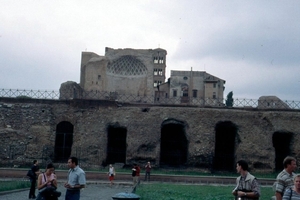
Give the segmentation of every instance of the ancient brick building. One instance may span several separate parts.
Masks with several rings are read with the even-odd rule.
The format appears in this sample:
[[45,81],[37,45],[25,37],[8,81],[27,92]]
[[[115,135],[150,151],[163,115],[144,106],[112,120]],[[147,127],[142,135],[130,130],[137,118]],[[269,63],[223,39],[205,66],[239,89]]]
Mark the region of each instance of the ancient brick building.
[[106,48],[104,57],[91,52],[82,52],[81,65],[80,83],[70,82],[63,83],[60,89],[61,99],[74,99],[78,98],[89,99],[112,99],[116,100],[121,99],[128,102],[140,102],[149,103],[166,101],[175,104],[190,103],[205,104],[198,99],[212,99],[209,105],[217,105],[222,101],[225,81],[206,72],[190,71],[177,71],[171,70],[171,76],[166,83],[166,59],[167,51],[163,49],[118,49]]

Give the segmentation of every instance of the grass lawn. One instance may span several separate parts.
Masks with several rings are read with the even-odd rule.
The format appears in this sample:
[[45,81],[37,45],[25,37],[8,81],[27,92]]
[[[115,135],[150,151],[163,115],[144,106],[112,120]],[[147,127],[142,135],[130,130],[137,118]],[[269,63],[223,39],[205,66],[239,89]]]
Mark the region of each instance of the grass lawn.
[[18,189],[26,188],[30,188],[30,181],[0,181],[0,192],[5,191],[13,190]]
[[[200,185],[189,185],[171,184],[167,184],[162,183],[158,184],[140,184],[136,190],[136,194],[140,195],[142,200],[157,200],[155,199],[164,200],[228,200],[233,200],[234,196],[231,193],[234,187],[232,186],[222,186]],[[261,195],[260,199],[265,200],[269,200],[274,193],[271,187],[261,187]]]

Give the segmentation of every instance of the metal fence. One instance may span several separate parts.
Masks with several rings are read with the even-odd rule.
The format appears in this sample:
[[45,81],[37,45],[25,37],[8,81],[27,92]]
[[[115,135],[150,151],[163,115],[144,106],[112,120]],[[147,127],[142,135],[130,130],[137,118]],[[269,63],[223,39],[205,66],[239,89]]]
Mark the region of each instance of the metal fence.
[[84,91],[76,90],[60,93],[59,91],[49,90],[30,90],[8,89],[0,89],[0,97],[12,98],[29,99],[40,99],[63,100],[81,99],[92,100],[104,100],[115,101],[117,105],[122,106],[123,103],[142,104],[167,105],[195,106],[200,107],[223,107],[244,108],[267,109],[282,109],[286,110],[293,109],[300,109],[300,101],[293,101],[281,100],[277,98],[250,99],[242,98],[235,98],[230,106],[226,104],[226,99],[206,98],[182,97],[169,97],[156,95],[154,96],[128,95],[123,94],[119,94],[115,92]]

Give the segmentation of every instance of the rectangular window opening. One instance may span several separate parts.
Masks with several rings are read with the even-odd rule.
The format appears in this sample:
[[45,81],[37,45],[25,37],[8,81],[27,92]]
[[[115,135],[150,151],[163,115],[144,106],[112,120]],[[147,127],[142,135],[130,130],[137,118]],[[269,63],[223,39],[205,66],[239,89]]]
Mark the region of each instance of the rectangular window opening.
[[177,97],[177,90],[173,90],[173,97]]
[[163,70],[162,69],[158,69],[158,75],[162,76],[163,74]]
[[197,98],[197,90],[193,90],[193,97],[196,98]]

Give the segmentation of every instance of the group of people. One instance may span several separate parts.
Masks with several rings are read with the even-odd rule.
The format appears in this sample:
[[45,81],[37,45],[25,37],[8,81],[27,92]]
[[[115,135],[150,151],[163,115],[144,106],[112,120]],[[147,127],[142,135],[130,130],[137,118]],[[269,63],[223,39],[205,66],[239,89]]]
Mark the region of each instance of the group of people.
[[[271,198],[274,200],[300,200],[300,175],[296,175],[295,172],[297,168],[296,159],[289,156],[284,159],[283,163],[284,169],[278,175],[274,184],[275,196]],[[260,195],[260,188],[259,183],[253,175],[248,172],[248,165],[246,161],[242,160],[237,162],[236,167],[237,172],[241,174],[236,180],[236,186],[232,193],[238,200],[242,200],[259,199]]]
[[[134,164],[132,169],[133,185],[134,186],[135,186],[140,183],[140,175],[141,169],[139,165],[138,164]],[[150,181],[150,173],[152,168],[150,162],[148,161],[144,168],[145,168],[145,177],[144,181]]]
[[[57,177],[55,174],[55,168],[53,164],[49,163],[46,168],[45,172],[40,172],[37,160],[34,160],[31,170],[33,172],[33,176],[30,176],[31,185],[29,193],[29,199],[46,200],[57,200],[61,193],[58,191],[56,191],[57,187]],[[86,186],[86,180],[85,173],[78,165],[78,159],[75,157],[70,157],[67,164],[69,168],[67,181],[64,185],[66,191],[65,200],[80,200],[80,190]],[[36,179],[37,181],[37,187],[39,191],[37,196],[35,195]]]
[[[135,186],[140,183],[140,175],[141,169],[139,165],[138,164],[134,164],[132,170],[133,186]],[[113,167],[111,163],[109,166],[108,176],[109,176],[110,185],[111,187],[114,183],[113,182],[116,172],[114,167]],[[148,163],[145,166],[145,181],[150,181],[150,173],[152,168],[150,162],[146,162]]]
[[[57,177],[55,174],[55,169],[52,163],[48,164],[44,173],[40,173],[37,160],[34,160],[31,170],[34,174],[30,177],[31,185],[29,193],[29,199],[48,200],[56,200],[60,193],[56,191],[57,185]],[[275,193],[274,200],[300,200],[300,175],[295,174],[297,167],[296,158],[288,156],[284,159],[283,163],[284,169],[278,175],[274,187]],[[257,180],[248,170],[248,163],[243,160],[239,160],[236,164],[236,170],[240,175],[236,180],[236,186],[232,192],[236,199],[242,200],[259,199],[260,195],[260,186]],[[85,173],[78,165],[78,159],[75,157],[70,157],[67,164],[69,168],[68,175],[68,179],[64,186],[66,190],[65,200],[80,200],[80,190],[86,186],[86,180]],[[141,169],[138,164],[134,164],[132,169],[133,185],[135,186],[140,182],[139,178]],[[110,163],[108,175],[111,185],[113,184],[114,177],[116,173],[114,168]],[[149,161],[145,166],[145,181],[150,179],[151,165]],[[37,181],[37,188],[39,189],[39,193],[37,197],[35,195],[36,179]]]

